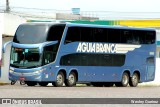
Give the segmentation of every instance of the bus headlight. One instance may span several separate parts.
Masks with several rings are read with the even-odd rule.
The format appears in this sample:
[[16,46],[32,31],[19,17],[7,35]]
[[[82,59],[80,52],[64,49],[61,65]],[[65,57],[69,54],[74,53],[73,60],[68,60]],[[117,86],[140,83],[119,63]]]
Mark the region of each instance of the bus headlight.
[[12,73],[15,71],[11,69],[10,68],[9,72]]
[[44,71],[44,69],[39,70],[34,72],[36,74],[40,73]]
[[14,68],[10,67],[9,72],[12,73],[14,72]]

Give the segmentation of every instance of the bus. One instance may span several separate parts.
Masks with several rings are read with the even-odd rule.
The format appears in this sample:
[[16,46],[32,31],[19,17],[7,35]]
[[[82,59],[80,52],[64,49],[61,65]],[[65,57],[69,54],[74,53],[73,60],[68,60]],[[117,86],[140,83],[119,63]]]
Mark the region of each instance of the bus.
[[76,85],[76,83],[88,83],[94,86],[116,86],[125,87],[130,85],[132,87],[136,87],[139,83],[144,82],[153,81],[155,76],[156,38],[156,33],[155,29],[145,28],[139,28],[119,26],[94,25],[84,24],[61,23],[28,23],[24,24],[21,24],[17,29],[12,42],[11,43],[10,66],[9,69],[9,79],[12,81],[18,80],[23,81],[29,86],[34,86],[38,84],[41,86],[46,86],[50,83],[57,87],[66,86],[70,87]]

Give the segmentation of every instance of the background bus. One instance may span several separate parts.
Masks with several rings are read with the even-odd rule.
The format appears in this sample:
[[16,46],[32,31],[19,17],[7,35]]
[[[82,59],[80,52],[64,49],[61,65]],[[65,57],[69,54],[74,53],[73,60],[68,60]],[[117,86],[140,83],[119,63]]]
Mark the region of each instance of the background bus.
[[131,86],[137,86],[139,82],[146,82],[154,80],[155,74],[155,69],[156,37],[156,33],[154,29],[149,29],[135,28],[125,27],[103,26],[98,25],[64,24],[42,23],[41,24],[35,23],[30,24],[23,24],[19,26],[17,30],[12,43],[10,65],[9,80],[23,80],[29,86],[33,86],[37,84],[44,86],[48,85],[49,82],[56,86],[61,86],[65,83],[66,86],[74,86],[78,82],[84,83],[88,82],[95,86],[113,86],[114,83],[117,86],[128,86],[128,84]]

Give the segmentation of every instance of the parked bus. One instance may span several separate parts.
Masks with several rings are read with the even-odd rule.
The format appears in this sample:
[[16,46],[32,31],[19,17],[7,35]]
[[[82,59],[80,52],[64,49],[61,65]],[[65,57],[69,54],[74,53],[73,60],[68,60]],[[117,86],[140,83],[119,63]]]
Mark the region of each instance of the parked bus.
[[65,85],[68,86],[74,86],[78,83],[89,83],[95,86],[113,86],[113,85],[125,87],[129,85],[135,87],[141,82],[153,81],[155,76],[156,37],[156,33],[154,29],[126,27],[116,26],[89,25],[83,24],[58,23],[27,23],[19,26],[16,32],[12,43],[11,44],[10,64],[9,73],[9,79],[12,81],[18,80],[23,81],[29,86],[34,86],[38,84],[41,86],[47,86],[49,82],[58,87]]

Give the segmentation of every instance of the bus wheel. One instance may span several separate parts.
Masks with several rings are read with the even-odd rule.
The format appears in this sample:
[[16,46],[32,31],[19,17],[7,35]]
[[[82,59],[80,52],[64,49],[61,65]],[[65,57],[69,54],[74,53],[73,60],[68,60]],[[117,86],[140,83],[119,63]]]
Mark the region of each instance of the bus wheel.
[[34,86],[38,84],[35,82],[29,81],[24,82],[29,86]]
[[42,86],[47,86],[48,84],[48,82],[39,82],[39,85]]
[[56,78],[56,81],[52,83],[54,86],[59,87],[63,86],[64,80],[64,74],[61,72],[59,72]]
[[76,85],[77,78],[75,73],[73,72],[72,71],[69,75],[68,79],[65,81],[65,85],[71,87]]
[[139,77],[137,73],[134,73],[132,77],[130,78],[129,85],[132,87],[136,87],[138,85],[139,81]]
[[122,79],[120,83],[115,83],[116,86],[120,87],[124,87],[128,86],[129,81],[129,77],[128,73],[124,72],[122,76]]

